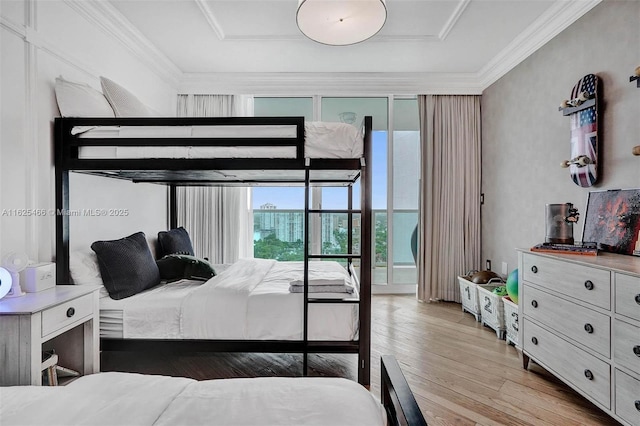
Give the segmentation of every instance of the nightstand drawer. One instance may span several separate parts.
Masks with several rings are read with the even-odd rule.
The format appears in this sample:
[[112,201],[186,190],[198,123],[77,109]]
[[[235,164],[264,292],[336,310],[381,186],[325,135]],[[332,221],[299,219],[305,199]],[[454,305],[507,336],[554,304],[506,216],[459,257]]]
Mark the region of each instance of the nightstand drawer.
[[640,372],[640,327],[635,326],[619,320],[615,320],[614,325],[614,358],[617,363],[630,369],[637,372]]
[[524,315],[537,321],[587,347],[610,359],[611,328],[610,317],[551,294],[536,289],[526,285],[523,289],[523,309]]
[[42,312],[42,337],[46,336],[87,316],[92,315],[93,311],[93,294],[88,294],[48,309]]
[[610,397],[611,371],[609,365],[592,355],[528,320],[525,315],[523,326],[523,348],[529,355],[585,394],[589,396],[607,408],[611,408]]
[[615,274],[616,288],[616,312],[626,316],[640,321],[640,278],[621,274]]
[[640,424],[640,381],[616,369],[615,373],[616,385],[616,389],[615,393],[616,397],[615,411],[617,415],[632,425],[636,425]]
[[523,254],[523,269],[522,273],[524,281],[530,282],[551,290],[605,309],[611,309],[611,280],[609,271],[538,256],[527,254]]

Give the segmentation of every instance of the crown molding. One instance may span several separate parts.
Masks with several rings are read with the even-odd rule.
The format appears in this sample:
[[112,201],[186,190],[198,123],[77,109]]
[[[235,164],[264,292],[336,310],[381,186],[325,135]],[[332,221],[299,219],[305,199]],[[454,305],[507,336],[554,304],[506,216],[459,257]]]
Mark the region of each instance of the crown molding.
[[24,25],[13,22],[13,21],[2,16],[0,16],[0,27],[10,32],[14,35],[25,40],[26,36],[26,30]]
[[482,94],[482,87],[478,86],[476,74],[470,73],[277,73],[186,73],[178,86],[178,93],[199,93],[277,95],[371,95],[460,94]]
[[213,12],[205,0],[195,0],[196,5],[198,6],[205,18],[207,22],[214,32],[219,40],[224,40],[226,37],[223,30],[221,25],[218,21]]
[[165,55],[138,30],[116,9],[108,1],[92,0],[64,0],[69,6],[90,22],[100,28],[123,45],[161,78],[171,85],[175,86],[182,76],[182,71]]
[[597,5],[604,0],[558,0],[535,21],[520,34],[504,49],[483,67],[478,73],[478,83],[484,90],[515,67],[553,38]]
[[460,2],[449,19],[446,23],[441,32],[439,33],[438,38],[441,41],[445,40],[449,33],[457,23],[469,4],[471,0],[461,0]]

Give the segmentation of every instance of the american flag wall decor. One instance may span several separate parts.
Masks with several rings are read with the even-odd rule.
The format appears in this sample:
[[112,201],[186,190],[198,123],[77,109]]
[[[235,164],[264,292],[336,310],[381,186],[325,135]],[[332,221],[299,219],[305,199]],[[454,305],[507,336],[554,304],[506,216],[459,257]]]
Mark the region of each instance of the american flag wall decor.
[[563,167],[569,167],[572,180],[581,187],[589,187],[596,183],[598,178],[598,98],[599,78],[593,74],[587,74],[572,88],[571,99],[563,101],[561,109],[564,115],[569,115],[570,123],[571,159],[563,162]]

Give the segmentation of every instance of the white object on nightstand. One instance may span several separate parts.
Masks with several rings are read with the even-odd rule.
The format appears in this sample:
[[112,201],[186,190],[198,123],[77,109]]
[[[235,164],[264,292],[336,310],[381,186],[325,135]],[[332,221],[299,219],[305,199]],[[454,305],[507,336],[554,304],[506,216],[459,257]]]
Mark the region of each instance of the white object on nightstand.
[[0,299],[7,295],[11,289],[13,284],[10,272],[4,268],[0,266]]
[[51,288],[55,286],[55,263],[49,262],[47,263],[41,263],[29,265],[20,273],[21,287],[25,292],[32,293],[42,291]]
[[8,298],[15,297],[20,297],[25,294],[22,290],[20,284],[20,272],[25,269],[28,264],[29,260],[26,253],[10,252],[2,258],[2,267],[10,273],[12,285],[9,291],[4,297]]
[[99,368],[99,286],[91,286],[58,285],[53,288],[34,293],[29,293],[21,298],[0,299],[0,353],[4,354],[0,361],[0,386],[19,385],[42,385],[41,371],[42,351],[54,349],[58,355],[60,364],[86,374],[97,373]]

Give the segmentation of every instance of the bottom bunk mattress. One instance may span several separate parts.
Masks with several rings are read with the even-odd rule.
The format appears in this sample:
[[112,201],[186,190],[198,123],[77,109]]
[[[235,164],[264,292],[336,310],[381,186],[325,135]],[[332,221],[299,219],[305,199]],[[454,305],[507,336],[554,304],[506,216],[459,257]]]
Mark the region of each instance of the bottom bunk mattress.
[[[125,299],[115,300],[105,296],[100,299],[101,338],[134,339],[294,340],[303,340],[303,293],[296,292],[301,288],[291,284],[302,279],[303,262],[280,262],[262,259],[241,259],[216,276],[205,282],[185,280],[160,285]],[[309,304],[308,340],[350,341],[358,339],[358,303],[323,303],[319,304]],[[310,293],[310,298],[358,299],[358,289],[353,286],[346,270],[336,262],[309,262],[309,284],[321,284],[316,288],[322,293]],[[343,285],[335,284],[342,279]]]
[[108,372],[84,376],[65,386],[48,387],[28,386],[0,387],[0,425],[43,425],[47,424],[82,425],[269,425],[385,425],[386,416],[383,408],[365,388],[355,382],[341,378],[246,378],[197,381],[187,378]]

